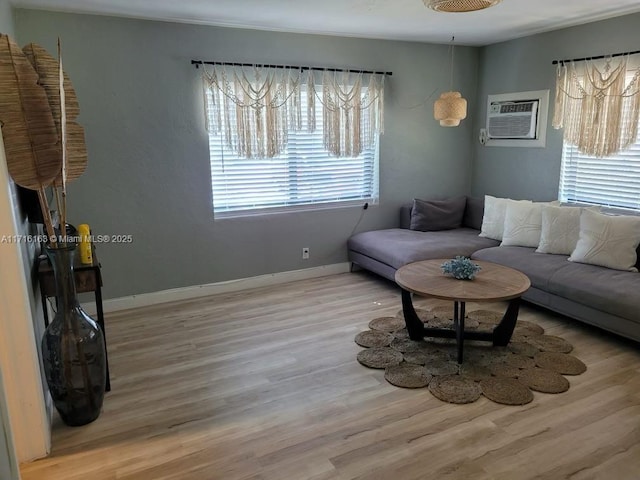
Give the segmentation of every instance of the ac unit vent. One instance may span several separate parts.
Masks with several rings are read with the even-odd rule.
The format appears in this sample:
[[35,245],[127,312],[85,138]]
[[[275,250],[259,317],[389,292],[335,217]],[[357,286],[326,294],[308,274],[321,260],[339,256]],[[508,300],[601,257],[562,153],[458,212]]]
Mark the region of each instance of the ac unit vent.
[[490,103],[488,114],[488,124],[487,131],[489,139],[536,139],[538,108],[539,100],[524,100],[522,101],[494,101]]

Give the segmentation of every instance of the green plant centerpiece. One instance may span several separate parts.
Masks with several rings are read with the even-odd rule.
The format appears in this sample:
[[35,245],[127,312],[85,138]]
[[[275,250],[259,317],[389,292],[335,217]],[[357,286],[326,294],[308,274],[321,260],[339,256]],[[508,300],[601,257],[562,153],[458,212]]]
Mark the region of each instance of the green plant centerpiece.
[[473,263],[470,258],[462,256],[456,256],[455,258],[444,263],[441,266],[443,273],[452,275],[454,278],[462,280],[473,280],[481,268],[478,264]]

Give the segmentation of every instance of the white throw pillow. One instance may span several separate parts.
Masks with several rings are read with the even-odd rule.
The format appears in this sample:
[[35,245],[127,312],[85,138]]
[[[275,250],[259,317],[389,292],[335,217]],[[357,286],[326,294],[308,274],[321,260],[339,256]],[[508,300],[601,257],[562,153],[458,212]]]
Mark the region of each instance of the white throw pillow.
[[[540,253],[570,255],[574,251],[579,238],[581,212],[585,209],[580,207],[544,205],[542,209],[542,224],[540,241],[536,252]],[[600,207],[588,207],[589,210],[599,212]]]
[[540,241],[542,224],[542,209],[547,206],[553,205],[557,205],[561,202],[556,201],[550,202],[519,202],[511,201],[507,206],[504,227],[503,239],[501,245],[510,246],[538,247]]
[[574,262],[584,263],[602,266],[614,269],[637,272],[636,265],[636,250],[640,242],[640,217],[628,216],[610,216],[585,209],[581,212],[579,239],[575,249],[568,260]]
[[485,205],[481,232],[478,236],[499,240],[503,240],[504,226],[507,206],[512,202],[519,203],[532,203],[527,200],[518,201],[505,198],[497,198],[489,195],[485,195]]

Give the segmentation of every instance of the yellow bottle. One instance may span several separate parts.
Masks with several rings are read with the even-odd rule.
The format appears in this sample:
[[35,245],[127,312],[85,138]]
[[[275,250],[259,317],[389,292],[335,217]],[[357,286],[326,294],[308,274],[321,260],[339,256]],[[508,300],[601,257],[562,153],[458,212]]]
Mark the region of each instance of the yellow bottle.
[[78,226],[78,232],[80,239],[79,245],[80,259],[82,264],[93,264],[91,241],[90,234],[90,229],[88,224],[82,224]]

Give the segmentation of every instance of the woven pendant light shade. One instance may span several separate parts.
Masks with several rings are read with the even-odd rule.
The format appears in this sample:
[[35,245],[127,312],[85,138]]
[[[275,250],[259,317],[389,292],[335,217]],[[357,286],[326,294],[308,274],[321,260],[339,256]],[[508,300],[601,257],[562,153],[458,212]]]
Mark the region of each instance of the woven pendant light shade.
[[423,0],[426,6],[436,11],[443,12],[459,13],[470,12],[484,9],[498,4],[502,0]]
[[460,92],[453,92],[451,91],[442,93],[434,105],[434,115],[435,119],[440,121],[440,126],[451,127],[459,126],[461,120],[467,117],[467,101],[462,96]]

